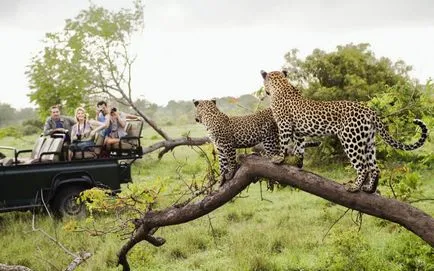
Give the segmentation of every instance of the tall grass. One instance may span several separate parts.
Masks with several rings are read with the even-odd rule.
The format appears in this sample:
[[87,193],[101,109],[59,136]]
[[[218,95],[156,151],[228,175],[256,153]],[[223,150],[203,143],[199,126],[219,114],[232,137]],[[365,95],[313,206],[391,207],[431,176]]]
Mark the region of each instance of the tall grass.
[[[162,247],[156,248],[145,242],[134,247],[128,255],[133,270],[207,270],[212,271],[245,270],[434,270],[434,250],[418,237],[399,226],[364,214],[361,226],[355,224],[357,213],[349,211],[336,223],[348,209],[307,193],[287,187],[280,187],[268,192],[264,183],[257,183],[251,185],[232,201],[206,216],[188,223],[159,229],[155,235],[163,237],[168,241]],[[32,231],[32,213],[13,212],[0,215],[0,263],[25,265],[35,270],[61,270],[73,259],[39,231]],[[116,265],[116,253],[125,241],[120,234],[96,235],[92,228],[101,229],[119,222],[114,215],[100,215],[90,222],[86,220],[57,222],[42,214],[36,214],[36,227],[45,231],[55,238],[72,252],[89,251],[94,255],[76,270],[121,270]],[[159,160],[156,153],[152,153],[135,162],[133,169],[133,182],[166,182],[168,189],[160,196],[158,207],[169,206],[179,199],[187,183],[204,180],[206,163],[196,148],[179,147]],[[306,169],[340,182],[352,179],[355,175],[352,169],[343,164],[329,165],[315,168],[307,163]],[[169,135],[176,137],[189,132],[191,136],[203,136],[205,131],[195,125],[191,131],[189,127],[167,127]],[[431,167],[421,171],[424,181],[423,188],[427,197],[434,195],[433,172]],[[163,139],[150,129],[144,129],[142,144],[148,145]],[[434,216],[434,201],[422,201],[413,204],[429,214]],[[87,231],[80,231],[85,224]],[[208,153],[209,148],[202,146]],[[429,148],[434,148],[431,142]]]

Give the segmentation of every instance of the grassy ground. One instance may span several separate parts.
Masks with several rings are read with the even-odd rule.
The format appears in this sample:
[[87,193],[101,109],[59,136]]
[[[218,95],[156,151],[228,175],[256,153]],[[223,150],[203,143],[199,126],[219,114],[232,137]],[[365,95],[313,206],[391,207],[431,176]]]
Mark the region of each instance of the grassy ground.
[[[133,270],[310,270],[434,270],[434,250],[418,237],[395,224],[363,214],[361,227],[355,224],[358,214],[347,209],[307,193],[286,187],[267,192],[265,183],[257,183],[252,185],[234,200],[208,215],[189,223],[160,229],[156,234],[166,239],[166,244],[156,249],[147,243],[138,244],[128,255]],[[40,232],[32,230],[32,213],[8,213],[0,215],[0,263],[19,264],[38,270],[62,270],[71,261],[71,257]],[[121,270],[116,265],[116,253],[125,241],[117,233],[97,236],[93,232],[72,230],[72,225],[79,228],[85,225],[101,229],[119,223],[114,215],[100,215],[90,222],[86,220],[57,222],[40,213],[36,218],[36,227],[49,233],[72,252],[89,251],[94,255],[77,270]],[[133,181],[151,183],[164,181],[168,188],[160,197],[159,206],[169,205],[178,199],[180,191],[193,180],[200,181],[204,179],[204,169],[206,164],[196,148],[179,147],[158,161],[157,153],[153,153],[136,162],[133,169]],[[314,167],[307,164],[306,169],[340,182],[351,178],[355,175],[351,168],[339,164],[320,167]],[[204,132],[200,125],[164,128],[173,137],[184,135],[203,136]],[[432,167],[419,172],[423,175],[425,196],[432,198],[434,194],[434,180]],[[162,140],[153,130],[144,129],[142,144],[148,145]],[[25,146],[26,142],[32,147],[34,139],[30,137],[23,140],[3,139],[0,145]],[[413,204],[434,217],[434,201],[421,201]],[[203,146],[208,153],[211,148]],[[332,226],[343,215],[342,219]],[[428,147],[432,150],[433,144]]]

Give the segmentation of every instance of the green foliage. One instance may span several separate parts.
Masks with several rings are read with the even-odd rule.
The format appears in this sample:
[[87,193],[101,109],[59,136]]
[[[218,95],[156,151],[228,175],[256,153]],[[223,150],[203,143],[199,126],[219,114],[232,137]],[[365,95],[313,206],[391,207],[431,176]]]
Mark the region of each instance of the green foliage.
[[7,126],[9,127],[1,128],[0,129],[0,139],[6,137],[12,137],[19,138],[23,136],[23,134],[19,126]]
[[434,248],[429,246],[419,238],[412,234],[407,232],[403,232],[394,240],[390,242],[386,251],[386,256],[388,260],[393,262],[399,265],[401,271],[415,271],[434,270]]
[[114,196],[104,189],[96,188],[90,189],[83,192],[80,198],[80,200],[84,201],[91,216],[96,212],[101,213],[112,213],[121,210],[127,215],[131,215],[143,212],[149,208],[150,206],[155,204],[158,197],[161,192],[164,192],[164,185],[161,179],[152,185],[143,182],[130,184],[118,194]]
[[380,184],[387,188],[381,190],[382,194],[388,197],[392,197],[404,201],[408,201],[415,198],[423,196],[423,191],[421,190],[423,183],[421,176],[417,171],[412,170],[412,167],[421,168],[417,166],[413,166],[413,164],[405,165],[395,164],[394,166],[390,163],[389,167],[383,170],[381,176],[380,180]]
[[[132,35],[143,28],[143,5],[141,1],[136,0],[133,9],[122,9],[116,12],[91,4],[87,10],[83,10],[73,19],[68,19],[62,32],[52,33],[46,33],[44,41],[44,49],[33,56],[26,72],[30,82],[30,87],[33,91],[29,95],[30,99],[39,105],[41,119],[47,117],[49,107],[54,104],[63,104],[65,114],[71,115],[76,107],[82,105],[89,106],[90,98],[98,93],[107,86],[115,86],[123,81],[122,77],[124,73],[122,64],[127,61],[128,48]],[[115,83],[113,79],[119,80]]]
[[354,226],[353,229],[345,231],[334,232],[331,237],[332,247],[327,258],[326,257],[324,270],[378,270],[375,265],[377,264],[374,257],[367,253],[370,249],[368,242],[357,231]]
[[27,120],[33,118],[35,114],[35,110],[32,108],[25,108],[18,110],[14,108],[9,104],[3,103],[0,102],[0,127],[17,124],[24,120]]
[[401,61],[393,63],[390,59],[382,57],[378,59],[369,48],[370,44],[364,43],[354,45],[353,43],[337,47],[335,52],[327,52],[316,48],[304,61],[297,57],[297,50],[293,49],[285,55],[286,63],[284,66],[289,72],[289,78],[293,81],[297,82],[301,85],[308,85],[304,90],[306,96],[323,100],[348,100],[367,101],[376,94],[386,91],[388,87],[393,86],[399,83],[403,83],[409,80],[409,72],[412,68]]

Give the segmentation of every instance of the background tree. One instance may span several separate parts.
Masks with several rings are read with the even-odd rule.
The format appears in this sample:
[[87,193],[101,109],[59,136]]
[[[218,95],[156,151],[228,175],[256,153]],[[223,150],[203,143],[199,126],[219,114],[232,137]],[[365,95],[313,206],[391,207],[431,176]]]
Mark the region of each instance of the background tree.
[[73,19],[66,19],[63,31],[54,33],[46,33],[44,41],[45,48],[33,57],[26,73],[30,82],[30,87],[33,91],[29,95],[31,100],[39,106],[41,117],[47,116],[49,107],[54,104],[64,104],[64,113],[71,114],[76,107],[83,104],[88,105],[90,101],[94,101],[93,96],[105,97],[110,96],[126,103],[131,99],[131,67],[135,59],[130,53],[131,40],[134,35],[140,33],[143,28],[143,5],[141,1],[136,0],[132,9],[122,9],[118,11],[111,11],[93,4],[87,10],[83,10]]
[[0,118],[0,127],[10,124],[14,121],[14,117],[16,112],[16,109],[14,108],[9,104],[4,103],[0,103],[0,113],[1,111]]

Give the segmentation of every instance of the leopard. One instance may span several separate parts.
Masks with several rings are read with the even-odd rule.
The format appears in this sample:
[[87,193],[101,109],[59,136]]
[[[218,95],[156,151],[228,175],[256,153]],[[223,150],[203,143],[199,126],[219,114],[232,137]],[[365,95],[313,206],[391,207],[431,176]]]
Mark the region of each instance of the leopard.
[[278,155],[280,150],[278,132],[277,126],[272,115],[271,107],[259,110],[251,114],[236,116],[230,116],[222,112],[217,106],[217,100],[215,98],[207,100],[200,100],[192,99],[196,109],[195,116],[195,121],[204,125],[212,142],[217,150],[220,172],[220,184],[232,179],[237,169],[236,154],[236,149],[250,148],[262,143],[263,147],[263,155],[270,158]]
[[287,78],[288,74],[286,70],[268,72],[261,70],[263,80],[264,91],[270,98],[270,106],[273,117],[278,127],[280,150],[279,154],[271,158],[274,164],[281,164],[288,152],[288,146],[290,141],[294,142],[293,154],[299,159],[303,159],[304,153],[303,143],[305,137],[336,135],[340,142],[352,166],[357,174],[356,179],[345,184],[345,189],[350,192],[363,191],[369,193],[376,192],[380,175],[380,170],[376,161],[375,136],[377,132],[387,144],[396,149],[408,151],[420,148],[427,139],[429,131],[426,124],[419,119],[414,119],[413,123],[419,126],[421,130],[421,134],[418,140],[412,144],[405,144],[398,141],[390,135],[385,124],[381,121],[380,117],[374,110],[359,102],[355,101],[342,100],[326,101],[314,100],[304,97],[299,89],[292,85]]

